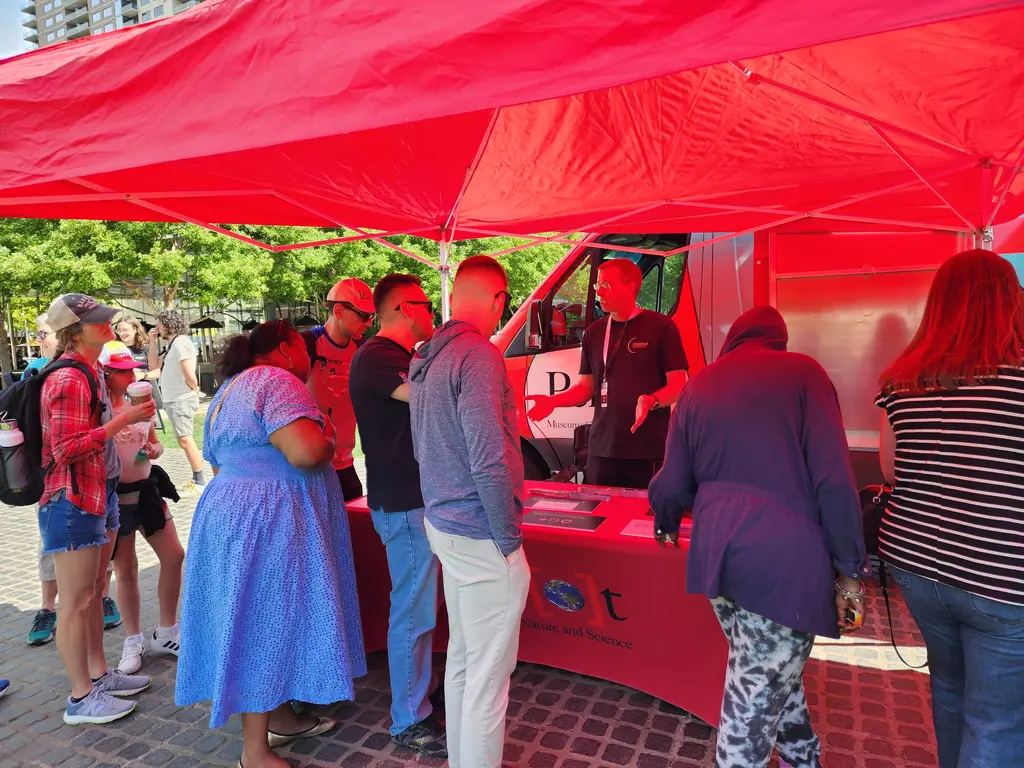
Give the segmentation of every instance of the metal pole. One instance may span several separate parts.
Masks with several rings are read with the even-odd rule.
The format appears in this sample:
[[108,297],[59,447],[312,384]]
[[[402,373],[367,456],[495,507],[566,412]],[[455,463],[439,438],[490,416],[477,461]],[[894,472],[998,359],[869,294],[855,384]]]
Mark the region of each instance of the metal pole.
[[450,268],[449,264],[450,248],[450,242],[445,240],[443,237],[440,241],[440,264],[439,268],[441,284],[441,312],[442,322],[447,322],[450,318]]

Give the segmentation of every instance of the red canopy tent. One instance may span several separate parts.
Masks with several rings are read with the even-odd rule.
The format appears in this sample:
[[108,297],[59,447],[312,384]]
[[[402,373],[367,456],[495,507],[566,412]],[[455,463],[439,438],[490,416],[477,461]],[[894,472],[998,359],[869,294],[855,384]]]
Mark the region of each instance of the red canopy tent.
[[862,225],[978,232],[1024,211],[1024,0],[762,0],[635,0],[626,4],[579,0],[306,0],[213,0],[177,17],[22,55],[0,63],[0,216],[188,221],[215,229],[214,222],[347,226],[363,237],[406,232],[443,240],[459,237],[556,231],[751,231],[809,217]]
[[1024,253],[1024,219],[1005,223],[995,227],[993,247],[1000,253],[1009,254]]

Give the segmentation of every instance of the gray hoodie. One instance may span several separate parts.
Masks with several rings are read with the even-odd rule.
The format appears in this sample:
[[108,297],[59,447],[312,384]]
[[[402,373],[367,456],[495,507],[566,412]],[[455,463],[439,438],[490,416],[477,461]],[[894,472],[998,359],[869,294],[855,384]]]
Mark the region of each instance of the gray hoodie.
[[471,324],[454,320],[443,325],[417,352],[411,363],[409,381],[411,422],[414,452],[419,465],[421,487],[429,523],[440,532],[475,539],[492,539],[505,557],[521,547],[523,464],[517,429],[517,414],[514,396],[500,351]]

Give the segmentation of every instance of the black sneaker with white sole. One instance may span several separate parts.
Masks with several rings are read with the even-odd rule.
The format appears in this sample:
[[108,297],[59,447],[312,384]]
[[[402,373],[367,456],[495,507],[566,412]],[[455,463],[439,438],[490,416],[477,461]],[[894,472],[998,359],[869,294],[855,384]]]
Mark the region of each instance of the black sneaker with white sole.
[[431,758],[448,758],[445,730],[434,718],[429,718],[410,727],[393,737],[396,743]]

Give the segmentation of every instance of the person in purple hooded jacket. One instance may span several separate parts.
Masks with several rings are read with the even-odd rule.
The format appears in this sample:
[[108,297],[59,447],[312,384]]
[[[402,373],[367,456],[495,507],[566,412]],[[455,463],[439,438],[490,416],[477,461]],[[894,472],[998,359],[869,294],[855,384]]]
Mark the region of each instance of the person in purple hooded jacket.
[[708,596],[730,645],[729,662],[718,735],[716,765],[720,768],[756,768],[767,766],[774,746],[793,768],[819,768],[820,744],[811,726],[801,676],[816,634],[835,637],[858,626],[847,621],[847,609],[863,612],[863,578],[868,572],[858,498],[836,392],[824,369],[808,356],[787,352],[788,332],[782,316],[772,307],[758,307],[743,314],[732,326],[718,360],[693,377],[677,403],[671,421],[664,465],[648,487],[659,543],[676,542],[684,510],[693,509],[693,527],[688,556],[687,592]]

